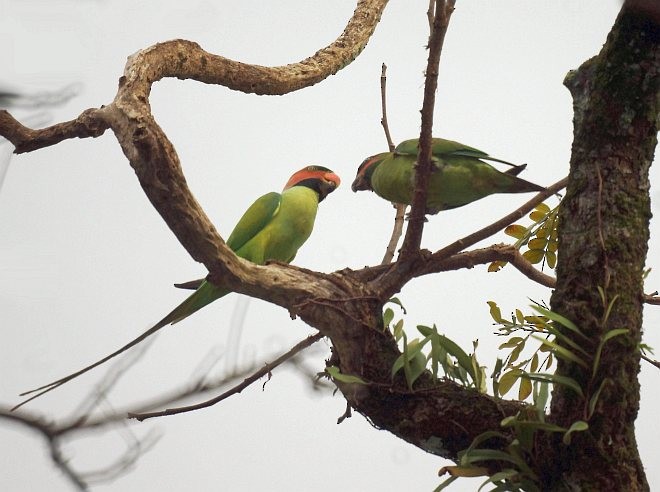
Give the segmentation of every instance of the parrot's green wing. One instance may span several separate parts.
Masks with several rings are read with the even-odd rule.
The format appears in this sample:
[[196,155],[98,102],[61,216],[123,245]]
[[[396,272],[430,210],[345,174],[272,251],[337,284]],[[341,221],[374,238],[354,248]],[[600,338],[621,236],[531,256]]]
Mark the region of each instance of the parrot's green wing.
[[[437,157],[456,155],[480,158],[488,157],[488,154],[475,148],[463,144],[455,141],[439,138],[432,138],[432,154]],[[419,148],[419,139],[409,139],[400,143],[395,149],[395,154],[406,154],[417,155]]]
[[[507,161],[492,157],[486,153],[480,150],[455,141],[439,138],[432,138],[432,155],[437,158],[446,159],[453,157],[467,157],[497,162],[515,167],[516,165]],[[418,155],[419,139],[411,139],[401,142],[395,149],[395,154],[405,154]]]
[[227,241],[227,245],[234,251],[237,251],[266,226],[273,218],[277,214],[281,201],[281,194],[274,192],[270,192],[260,197],[248,208],[234,228]]

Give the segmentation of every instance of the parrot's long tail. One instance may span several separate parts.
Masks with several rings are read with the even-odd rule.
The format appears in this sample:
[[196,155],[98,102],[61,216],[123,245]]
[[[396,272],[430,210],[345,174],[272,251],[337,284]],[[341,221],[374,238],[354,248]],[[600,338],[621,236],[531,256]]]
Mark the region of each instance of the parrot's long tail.
[[33,395],[15,406],[10,410],[14,411],[29,402],[47,393],[93,369],[103,364],[138,344],[164,327],[182,320],[211,302],[227,294],[229,291],[222,290],[209,283],[204,281],[199,288],[160,321],[133,340],[107,356],[75,372],[57,380],[34,389],[21,393],[20,396]]

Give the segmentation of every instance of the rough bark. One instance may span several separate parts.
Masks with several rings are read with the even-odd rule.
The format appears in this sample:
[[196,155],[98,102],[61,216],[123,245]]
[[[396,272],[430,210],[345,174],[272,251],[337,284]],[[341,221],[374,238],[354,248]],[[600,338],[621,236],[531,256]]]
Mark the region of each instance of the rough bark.
[[[586,420],[587,401],[604,384],[587,432],[577,434],[571,446],[564,446],[556,439],[546,444],[544,478],[548,490],[569,488],[575,490],[649,490],[636,445],[634,426],[639,406],[639,371],[643,292],[642,275],[648,246],[650,213],[649,170],[657,142],[660,69],[659,27],[649,15],[629,4],[623,8],[600,54],[567,76],[565,83],[574,98],[574,138],[568,187],[560,212],[559,257],[557,268],[557,285],[551,300],[552,309],[575,322],[588,337],[588,342],[576,336],[574,340],[593,354],[606,333],[612,329],[625,328],[629,332],[605,343],[596,373],[560,359],[557,374],[573,377],[585,391],[586,400],[559,385],[554,388],[550,419],[568,428],[576,420]],[[611,302],[612,309],[606,320],[606,309]]]
[[[478,232],[433,254],[422,251],[401,264],[324,274],[284,265],[257,266],[238,258],[230,251],[189,190],[175,150],[151,114],[148,100],[152,84],[164,77],[190,78],[247,92],[282,94],[316,83],[345,66],[360,53],[373,32],[387,1],[362,0],[342,36],[332,45],[299,64],[271,68],[246,65],[204,52],[196,43],[178,40],[157,45],[130,57],[115,100],[106,107],[86,111],[76,120],[43,130],[30,130],[17,123],[7,112],[0,112],[0,133],[13,142],[19,152],[35,150],[67,138],[97,136],[110,127],[115,134],[146,195],[193,259],[206,265],[213,283],[281,305],[331,339],[333,347],[331,364],[366,381],[367,385],[338,383],[349,404],[376,425],[425,450],[452,459],[483,431],[500,430],[501,419],[525,409],[521,403],[498,400],[446,381],[433,381],[429,373],[422,375],[411,392],[402,377],[391,380],[390,369],[400,352],[392,336],[382,325],[382,307],[389,297],[414,277],[499,259],[515,261],[516,252],[501,248],[457,254],[484,236]],[[560,249],[557,287],[551,307],[577,323],[589,337],[591,353],[608,330],[625,326],[630,332],[606,343],[596,378],[580,367],[560,361],[558,373],[575,378],[590,396],[606,380],[589,431],[577,434],[571,447],[541,437],[535,469],[548,489],[560,489],[568,485],[588,490],[645,490],[646,483],[634,440],[634,421],[639,403],[638,371],[642,297],[641,276],[647,246],[649,217],[648,172],[656,140],[658,109],[658,28],[649,15],[624,7],[601,54],[566,79],[575,101],[575,138],[568,191],[561,214]],[[550,420],[567,427],[576,420],[585,420],[585,402],[557,386],[553,394]],[[596,287],[600,286],[605,294],[605,306],[617,296],[609,318],[603,322],[604,307]],[[496,226],[498,230],[520,217],[520,210]],[[507,443],[487,442],[495,449]]]

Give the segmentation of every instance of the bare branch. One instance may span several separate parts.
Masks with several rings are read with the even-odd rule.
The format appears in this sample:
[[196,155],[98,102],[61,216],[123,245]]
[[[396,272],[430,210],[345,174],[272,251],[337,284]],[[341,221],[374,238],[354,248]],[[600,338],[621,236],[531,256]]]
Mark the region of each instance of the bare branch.
[[[415,182],[408,225],[400,256],[407,263],[416,256],[420,246],[425,218],[428,181],[431,171],[431,143],[439,62],[443,44],[451,15],[453,11],[454,0],[436,0],[434,21],[429,43],[429,51],[424,92],[424,99],[422,107],[421,128],[418,158],[415,167]],[[401,268],[405,270],[407,268],[405,264]]]
[[318,333],[308,337],[297,344],[288,351],[270,363],[265,364],[263,368],[257,371],[242,382],[214,398],[204,402],[188,406],[169,409],[157,412],[141,413],[129,413],[128,418],[143,421],[150,418],[173,415],[192,411],[211,406],[235,394],[239,393],[259,379],[268,374],[275,368],[309,346],[323,338],[323,334]]
[[405,218],[405,214],[407,207],[405,204],[400,204],[392,203],[395,210],[395,218],[392,233],[384,256],[380,264],[387,264],[391,263],[395,253],[397,245],[402,234]]
[[641,358],[647,362],[651,364],[657,368],[660,369],[660,362],[652,359],[643,354],[641,354]]
[[90,109],[83,112],[79,117],[74,120],[57,124],[40,130],[31,129],[22,125],[6,110],[0,110],[0,135],[4,137],[14,145],[16,154],[28,152],[54,145],[66,139],[77,138],[97,137],[103,134],[109,127],[109,123],[107,119],[108,108]]
[[380,85],[381,91],[381,107],[382,111],[381,124],[383,127],[388,146],[390,152],[393,152],[395,148],[395,145],[392,140],[389,128],[387,117],[386,90],[386,86],[387,80],[386,76],[387,66],[383,62],[381,69]]
[[48,443],[52,460],[56,465],[70,481],[76,489],[83,491],[88,489],[87,484],[71,466],[68,460],[62,456],[60,448],[60,442],[54,426],[41,418],[25,413],[16,413],[11,410],[0,408],[0,418],[29,427],[42,435]]
[[[381,264],[389,264],[393,259],[397,245],[402,234],[405,215],[406,205],[392,203],[396,210],[394,223],[392,233]],[[381,107],[382,111],[381,124],[383,127],[390,152],[394,152],[395,148],[389,129],[387,117],[386,92],[386,74],[387,66],[383,62],[381,73]]]

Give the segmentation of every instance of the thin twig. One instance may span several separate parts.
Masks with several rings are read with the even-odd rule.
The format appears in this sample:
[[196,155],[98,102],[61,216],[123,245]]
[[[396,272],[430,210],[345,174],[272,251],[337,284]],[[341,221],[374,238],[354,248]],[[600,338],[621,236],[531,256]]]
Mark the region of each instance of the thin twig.
[[392,203],[395,210],[395,216],[393,228],[391,236],[383,258],[380,264],[387,264],[391,263],[395,253],[397,245],[402,234],[405,218],[405,214],[407,206],[404,204],[400,204]]
[[70,465],[70,461],[63,457],[61,453],[59,436],[55,431],[55,427],[51,424],[39,418],[26,413],[20,413],[10,410],[0,409],[0,419],[5,419],[28,427],[40,433],[47,440],[50,451],[51,459],[55,464],[78,490],[84,491],[88,490],[88,485]]
[[395,148],[390,132],[388,124],[387,116],[386,93],[386,86],[387,80],[386,75],[387,67],[385,63],[382,63],[381,72],[380,82],[381,96],[381,107],[382,111],[381,124],[383,127],[388,146],[390,152],[393,152]]
[[652,295],[644,295],[644,302],[651,305],[660,305],[660,296]]
[[454,242],[447,246],[439,250],[432,255],[433,258],[446,258],[467,248],[491,236],[500,231],[515,221],[523,217],[537,205],[556,193],[565,187],[568,181],[568,176],[550,186],[522,205],[517,209],[489,225]]
[[[396,248],[402,234],[405,215],[406,205],[393,203],[393,205],[396,210],[393,228],[391,236],[383,258],[380,264],[389,264],[392,260],[394,256]],[[381,108],[382,112],[381,123],[383,127],[388,146],[390,152],[394,152],[395,147],[390,133],[387,116],[386,91],[386,86],[387,80],[386,75],[387,67],[384,62],[382,65],[380,81],[381,95]]]
[[651,359],[643,354],[641,354],[641,358],[654,366],[659,369],[660,369],[660,362],[655,360]]
[[127,418],[143,421],[150,418],[173,415],[192,411],[211,406],[233,395],[241,392],[246,388],[262,377],[270,373],[275,368],[295,355],[323,338],[322,333],[317,333],[308,337],[297,344],[288,351],[270,363],[265,364],[265,366],[247,378],[241,383],[224,392],[220,395],[207,401],[192,405],[164,410],[163,411],[143,413],[129,413]]

